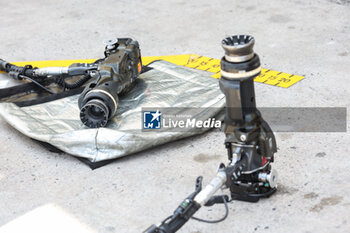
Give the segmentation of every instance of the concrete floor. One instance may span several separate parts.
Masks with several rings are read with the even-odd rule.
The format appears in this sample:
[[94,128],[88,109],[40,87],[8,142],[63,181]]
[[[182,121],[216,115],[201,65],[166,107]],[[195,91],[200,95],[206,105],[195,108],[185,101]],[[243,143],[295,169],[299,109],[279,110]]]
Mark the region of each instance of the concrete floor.
[[[256,39],[255,49],[260,55],[264,67],[293,74],[304,75],[306,79],[287,89],[256,83],[257,105],[267,107],[334,107],[350,107],[349,77],[350,67],[350,0],[236,1],[163,1],[159,0],[129,1],[74,1],[68,0],[52,1],[40,0],[32,1],[2,1],[0,10],[1,26],[0,46],[1,58],[11,61],[95,58],[101,57],[103,48],[102,41],[111,37],[130,36],[139,40],[144,56],[195,53],[219,59],[223,53],[219,43],[224,36],[239,33],[253,34]],[[185,196],[193,191],[195,178],[203,174],[206,184],[214,175],[220,161],[226,162],[226,152],[223,145],[224,135],[214,131],[205,134],[165,145],[120,159],[104,167],[93,171],[84,164],[66,154],[53,154],[24,136],[0,119],[0,232],[18,232],[20,227],[27,232],[38,232],[38,228],[46,232],[72,231],[79,232],[139,232],[168,216]],[[348,133],[277,133],[278,152],[274,166],[279,172],[279,192],[272,197],[254,204],[239,202],[229,204],[230,214],[226,221],[213,225],[191,221],[180,232],[350,232],[350,198],[347,194],[350,189],[349,154],[350,135],[348,126]],[[196,216],[215,219],[223,215],[223,206],[202,209]]]

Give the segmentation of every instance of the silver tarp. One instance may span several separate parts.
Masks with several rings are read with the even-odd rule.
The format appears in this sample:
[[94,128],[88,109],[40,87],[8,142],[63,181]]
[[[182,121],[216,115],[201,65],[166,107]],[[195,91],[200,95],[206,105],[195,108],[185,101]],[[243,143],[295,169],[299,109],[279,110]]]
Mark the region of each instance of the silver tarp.
[[[209,128],[197,130],[192,129],[177,131],[164,131],[150,130],[146,132],[142,132],[142,108],[153,108],[151,109],[178,107],[199,108],[203,109],[203,118],[214,117],[219,120],[225,102],[224,96],[219,89],[218,80],[211,78],[209,73],[199,73],[195,70],[179,66],[163,61],[157,61],[148,66],[152,69],[140,75],[137,85],[127,94],[121,97],[117,114],[111,122],[105,128],[91,129],[84,126],[80,121],[77,101],[79,95],[69,97],[45,103],[27,107],[20,107],[11,103],[0,103],[0,115],[12,126],[25,135],[34,139],[48,143],[72,155],[87,158],[92,162],[96,162],[116,158],[130,154],[172,141],[204,132]],[[2,85],[7,85],[6,81],[2,80]]]

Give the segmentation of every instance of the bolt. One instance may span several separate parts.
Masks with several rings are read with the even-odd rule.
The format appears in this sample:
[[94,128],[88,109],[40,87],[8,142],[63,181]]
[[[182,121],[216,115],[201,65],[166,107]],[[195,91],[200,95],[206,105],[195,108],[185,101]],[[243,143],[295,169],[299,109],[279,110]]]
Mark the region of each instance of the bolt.
[[246,139],[246,135],[241,135],[240,138],[241,141],[245,141]]

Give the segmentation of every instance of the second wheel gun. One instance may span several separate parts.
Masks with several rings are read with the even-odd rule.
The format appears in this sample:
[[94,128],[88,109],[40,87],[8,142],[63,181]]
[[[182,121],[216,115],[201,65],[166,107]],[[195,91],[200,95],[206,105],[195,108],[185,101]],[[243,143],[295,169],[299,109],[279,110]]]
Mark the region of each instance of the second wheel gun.
[[17,66],[0,59],[0,70],[8,73],[14,79],[30,81],[34,85],[39,88],[39,96],[44,96],[48,94],[58,94],[51,89],[50,86],[54,82],[64,89],[74,89],[79,88],[87,83],[79,98],[78,103],[80,110],[80,118],[83,124],[91,128],[104,127],[107,123],[115,114],[117,110],[119,100],[118,95],[125,93],[133,87],[136,79],[141,72],[142,66],[140,50],[138,42],[129,38],[119,38],[106,41],[106,45],[104,53],[105,57],[92,63],[75,63],[68,67],[54,67],[36,68],[29,65],[23,66]]

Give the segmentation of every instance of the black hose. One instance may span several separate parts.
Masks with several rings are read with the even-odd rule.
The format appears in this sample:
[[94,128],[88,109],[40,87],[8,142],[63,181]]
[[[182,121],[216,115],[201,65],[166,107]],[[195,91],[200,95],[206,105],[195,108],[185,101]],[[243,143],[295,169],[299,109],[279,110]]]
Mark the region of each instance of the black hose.
[[30,79],[34,79],[33,74],[33,70],[36,68],[34,68],[30,65],[25,65],[24,67],[15,65],[0,59],[0,70],[10,74],[10,76],[16,79],[21,79],[20,76],[22,75],[32,78]]
[[83,77],[73,83],[68,83],[64,80],[68,77],[59,77],[55,80],[55,84],[56,83],[66,89],[73,89],[77,88],[81,86],[91,78],[92,77],[88,74],[85,74]]
[[[33,75],[33,71],[37,68],[33,68],[31,65],[27,65],[23,67],[21,66],[17,66],[6,61],[2,59],[0,59],[0,70],[10,74],[10,76],[16,79],[25,79],[30,81],[42,89],[52,94],[57,94],[43,85],[42,85],[39,80],[37,80]],[[90,79],[91,77],[87,72],[83,77],[73,83],[68,83],[64,80],[69,77],[59,77],[55,79],[55,83],[59,85],[65,89],[75,89],[80,87]],[[99,63],[100,60],[95,61]]]
[[191,218],[198,221],[206,223],[212,223],[210,224],[217,223],[224,221],[227,218],[229,211],[228,205],[226,200],[224,196],[222,196],[225,208],[225,214],[221,219],[215,220],[208,220],[202,219],[192,216]]
[[30,81],[39,87],[48,92],[51,94],[56,94],[56,93],[42,85],[40,83],[33,79],[27,76],[23,75],[19,75],[20,78],[29,80]]

